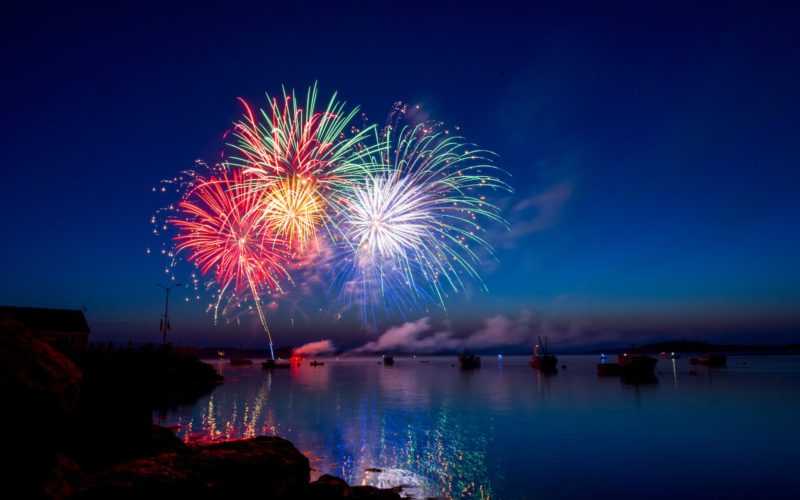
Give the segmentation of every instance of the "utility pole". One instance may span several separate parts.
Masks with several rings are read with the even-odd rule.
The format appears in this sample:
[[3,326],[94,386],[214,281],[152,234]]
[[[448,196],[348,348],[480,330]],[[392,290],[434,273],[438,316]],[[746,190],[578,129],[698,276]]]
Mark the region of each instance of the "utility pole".
[[165,309],[160,324],[160,330],[163,334],[162,348],[166,348],[166,339],[167,333],[171,328],[169,322],[168,315],[169,293],[173,288],[182,286],[180,282],[167,287],[160,283],[156,285],[165,290],[166,294]]

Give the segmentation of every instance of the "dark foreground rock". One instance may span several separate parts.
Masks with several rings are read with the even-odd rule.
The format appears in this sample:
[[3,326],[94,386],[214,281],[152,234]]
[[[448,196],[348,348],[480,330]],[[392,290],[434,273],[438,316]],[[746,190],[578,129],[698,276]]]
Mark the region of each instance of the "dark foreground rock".
[[151,424],[153,410],[189,402],[212,389],[220,380],[213,368],[193,358],[168,350],[118,350],[90,351],[70,359],[16,323],[0,318],[0,386],[3,390],[0,406],[0,425],[6,432],[3,442],[4,465],[0,469],[0,481],[10,498],[147,498],[278,498],[379,499],[400,498],[396,492],[368,487],[351,487],[341,480],[327,475],[309,484],[309,462],[289,441],[271,436],[198,447],[188,447],[168,429]]
[[0,387],[4,390],[0,402],[0,425],[5,432],[3,443],[4,465],[0,471],[0,479],[7,490],[13,491],[22,498],[35,498],[41,496],[66,496],[81,476],[78,466],[68,457],[61,453],[70,427],[70,416],[74,409],[80,392],[81,372],[75,364],[47,343],[37,339],[20,324],[0,317]]
[[78,461],[86,473],[90,474],[121,463],[166,452],[180,451],[183,444],[169,431],[152,425],[152,416],[155,411],[193,402],[199,397],[212,391],[222,380],[213,367],[190,356],[183,355],[170,349],[104,349],[91,349],[78,357],[77,361],[84,375],[81,394],[74,412],[74,424],[66,451]]
[[183,452],[162,454],[125,463],[88,478],[76,497],[84,500],[112,498],[119,499],[176,497],[181,498],[233,498],[338,499],[342,498],[361,499],[396,499],[401,497],[395,491],[363,486],[351,487],[341,479],[326,475],[309,484],[310,469],[308,459],[287,440],[276,437],[258,437],[252,439],[222,443],[203,447],[190,448]]
[[343,480],[337,477],[325,474],[316,481],[310,483],[303,498],[312,499],[328,500],[343,499],[343,498],[352,499],[390,500],[401,498],[398,492],[400,489],[381,489],[370,486],[350,486]]

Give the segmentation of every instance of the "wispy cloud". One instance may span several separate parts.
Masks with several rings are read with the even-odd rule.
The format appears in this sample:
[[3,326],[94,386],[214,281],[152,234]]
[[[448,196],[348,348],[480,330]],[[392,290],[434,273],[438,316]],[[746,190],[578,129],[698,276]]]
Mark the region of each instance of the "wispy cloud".
[[293,354],[299,356],[310,356],[330,353],[335,351],[335,348],[331,340],[322,340],[318,341],[312,342],[303,345],[298,348],[294,349]]
[[514,248],[520,239],[528,235],[545,230],[555,225],[561,218],[565,206],[572,196],[574,188],[572,180],[565,180],[551,186],[546,190],[534,193],[520,200],[513,205],[508,213],[510,229],[498,237],[498,246],[505,248]]

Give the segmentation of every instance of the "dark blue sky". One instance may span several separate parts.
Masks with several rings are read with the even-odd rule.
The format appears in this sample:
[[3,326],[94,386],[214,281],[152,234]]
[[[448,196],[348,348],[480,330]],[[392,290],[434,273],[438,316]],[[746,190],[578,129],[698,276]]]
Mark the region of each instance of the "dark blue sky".
[[[24,2],[0,7],[3,72],[1,225],[2,304],[80,308],[86,300],[88,318],[99,338],[155,340],[164,294],[153,284],[163,279],[163,262],[144,251],[159,244],[150,235],[149,218],[161,200],[150,192],[151,187],[202,157],[212,162],[222,147],[221,135],[241,112],[236,96],[262,104],[264,92],[279,92],[281,84],[302,89],[317,80],[324,95],[333,91],[380,123],[394,100],[421,103],[433,118],[460,125],[466,138],[499,153],[499,164],[511,174],[516,194],[503,202],[513,231],[493,236],[500,262],[484,270],[490,294],[454,297],[448,304],[454,327],[468,333],[488,316],[503,315],[534,330],[571,332],[570,342],[598,342],[613,338],[717,337],[745,341],[797,341],[800,316],[800,229],[798,119],[800,112],[800,10],[789,2],[587,2],[540,6],[492,1],[484,5],[374,2],[320,7],[304,2],[162,6]],[[214,330],[201,305],[176,302],[172,312],[176,340],[205,343],[231,339],[247,345],[260,339],[254,320],[237,329]],[[347,343],[351,326],[331,325],[312,305],[292,333],[298,342],[331,336]],[[274,319],[277,331],[288,332],[288,315],[279,310]],[[518,319],[525,309],[536,319]]]

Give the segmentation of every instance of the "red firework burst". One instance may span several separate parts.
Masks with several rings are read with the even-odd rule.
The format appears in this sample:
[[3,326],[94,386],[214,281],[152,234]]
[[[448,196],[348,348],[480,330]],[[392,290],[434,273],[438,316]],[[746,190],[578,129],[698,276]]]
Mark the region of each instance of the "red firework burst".
[[289,256],[284,241],[273,236],[260,222],[264,219],[257,208],[261,202],[258,191],[251,189],[241,173],[235,170],[231,177],[224,173],[220,178],[200,179],[196,185],[179,205],[183,218],[172,219],[171,223],[178,227],[179,233],[175,238],[177,251],[189,251],[188,260],[195,263],[204,275],[213,269],[215,278],[222,290],[233,284],[235,294],[249,287],[258,301],[258,290],[267,287],[279,290],[281,281],[289,277],[284,265]]

